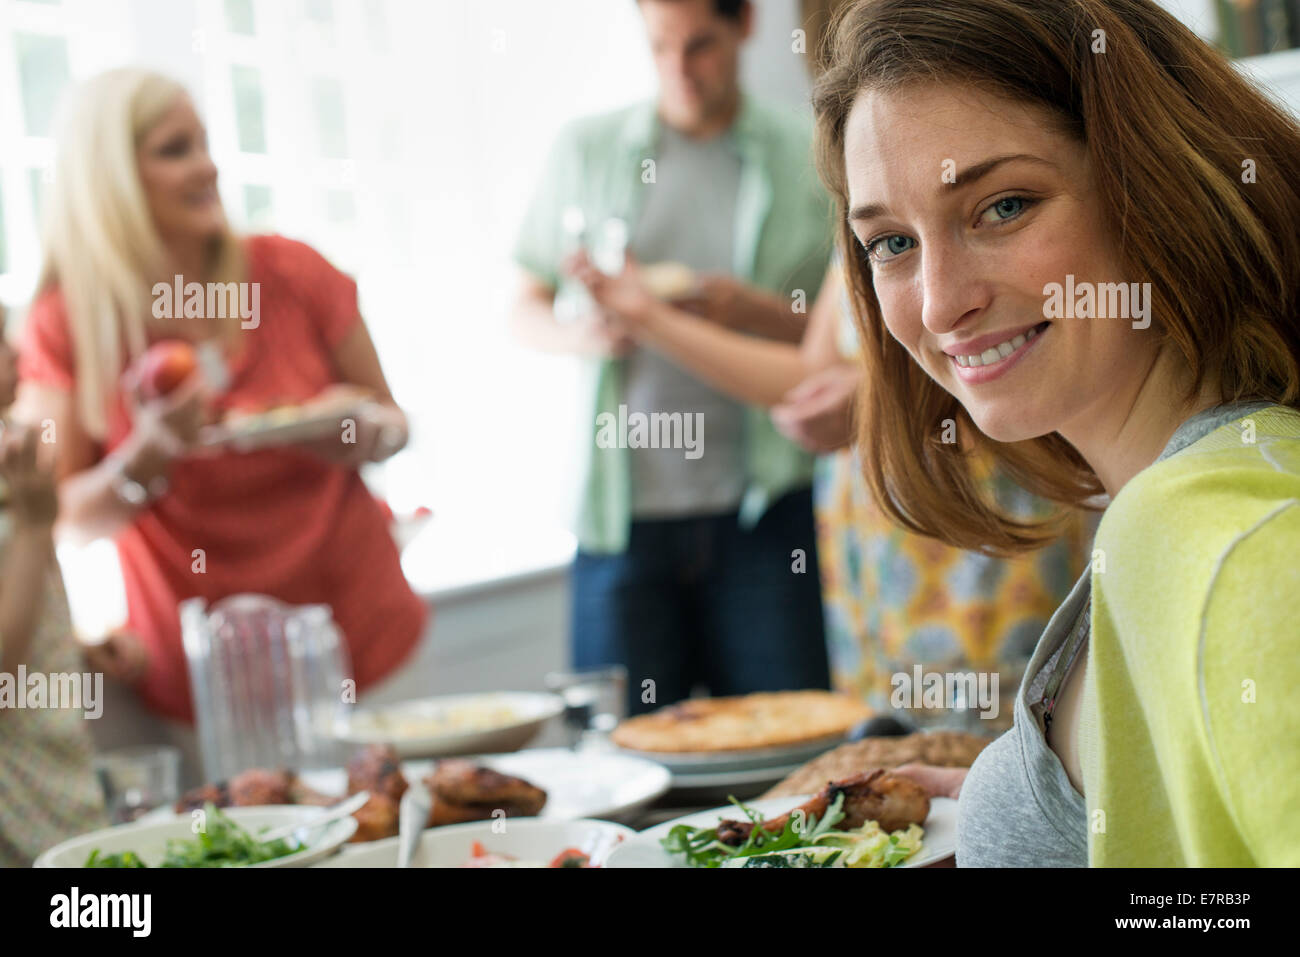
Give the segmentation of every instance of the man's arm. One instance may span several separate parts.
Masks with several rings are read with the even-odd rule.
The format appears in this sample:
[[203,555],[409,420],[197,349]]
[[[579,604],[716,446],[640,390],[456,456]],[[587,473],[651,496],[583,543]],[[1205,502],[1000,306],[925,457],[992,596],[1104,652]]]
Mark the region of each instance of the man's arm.
[[795,301],[727,275],[713,274],[701,277],[699,295],[683,303],[688,311],[697,312],[721,326],[745,332],[778,342],[799,343],[805,334],[809,317],[795,310]]
[[596,312],[569,322],[559,322],[554,313],[555,289],[520,267],[516,277],[516,290],[510,316],[511,329],[518,340],[531,348],[550,353],[603,357],[624,355],[631,347],[632,341],[623,326],[615,319]]
[[[663,353],[707,383],[739,400],[767,407],[780,403],[789,391],[827,362],[821,345],[825,337],[819,333],[815,340],[819,348],[804,350],[801,346],[761,339],[728,329],[689,313],[652,296],[643,285],[634,266],[618,276],[605,276],[584,257],[578,256],[570,264],[598,301],[623,318],[640,342]],[[814,306],[813,327],[835,322],[833,290],[826,290]]]

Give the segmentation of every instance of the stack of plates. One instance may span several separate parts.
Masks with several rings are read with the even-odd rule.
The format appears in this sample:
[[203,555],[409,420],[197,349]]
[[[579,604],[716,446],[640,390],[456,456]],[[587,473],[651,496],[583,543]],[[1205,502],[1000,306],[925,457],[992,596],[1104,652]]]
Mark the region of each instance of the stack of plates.
[[724,801],[730,797],[745,800],[762,793],[817,756],[843,743],[847,739],[845,733],[780,747],[710,752],[652,752],[621,748],[619,752],[659,763],[668,769],[672,776],[672,797],[680,803],[704,803],[715,800]]

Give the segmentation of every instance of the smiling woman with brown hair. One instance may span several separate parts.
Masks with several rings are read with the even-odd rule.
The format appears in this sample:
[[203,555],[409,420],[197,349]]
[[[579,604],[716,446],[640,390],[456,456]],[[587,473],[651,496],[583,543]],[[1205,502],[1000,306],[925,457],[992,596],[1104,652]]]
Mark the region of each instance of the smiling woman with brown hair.
[[[1011,520],[979,495],[963,446],[941,441],[945,419],[1030,489],[1067,505],[1109,494],[1092,565],[1046,629],[1016,700],[1015,728],[983,753],[961,790],[960,864],[1300,864],[1300,822],[1293,813],[1300,774],[1300,706],[1286,691],[1299,679],[1300,399],[1300,129],[1176,19],[1149,0],[861,0],[838,19],[828,69],[815,92],[821,172],[842,207],[841,235],[867,367],[861,417],[865,472],[878,501],[906,526],[963,547],[1013,554],[1053,534],[1050,526]],[[1123,282],[1149,290],[1150,317],[1059,318],[1047,308],[1052,288],[1069,283],[1092,294]]]

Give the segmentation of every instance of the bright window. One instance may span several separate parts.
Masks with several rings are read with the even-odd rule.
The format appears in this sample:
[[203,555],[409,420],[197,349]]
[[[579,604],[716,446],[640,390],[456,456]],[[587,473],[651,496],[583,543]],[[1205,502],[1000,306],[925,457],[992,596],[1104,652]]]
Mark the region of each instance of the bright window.
[[0,300],[19,310],[30,296],[39,266],[34,185],[51,160],[50,117],[67,84],[118,65],[157,66],[190,88],[206,121],[228,215],[242,230],[275,231],[309,242],[359,281],[363,311],[396,395],[413,420],[411,447],[366,475],[400,514],[423,504],[436,512],[433,524],[406,554],[407,569],[418,587],[431,589],[504,575],[564,559],[573,545],[564,529],[576,480],[572,465],[578,424],[574,369],[569,360],[533,355],[512,342],[505,323],[513,269],[508,253],[554,134],[566,120],[653,95],[653,75],[633,0],[497,0],[491,4],[443,0],[195,0],[168,4],[166,16],[143,17],[133,0],[66,0],[62,5],[0,0],[0,85],[17,91],[18,114],[0,107],[0,133],[8,147],[0,161]]

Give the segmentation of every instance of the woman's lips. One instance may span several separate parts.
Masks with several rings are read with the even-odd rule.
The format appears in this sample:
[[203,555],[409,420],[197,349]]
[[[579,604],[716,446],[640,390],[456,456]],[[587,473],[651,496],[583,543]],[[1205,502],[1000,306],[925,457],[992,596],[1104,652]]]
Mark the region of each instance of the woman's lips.
[[963,357],[974,353],[974,349],[983,346],[987,350],[1018,335],[1026,335],[1026,341],[1009,355],[1001,357],[991,362],[976,366],[959,364],[957,355],[948,354],[948,360],[958,378],[966,384],[981,384],[997,379],[1019,363],[1025,356],[1038,348],[1040,342],[1052,323],[1043,322],[1019,332],[1012,330],[973,340],[968,344],[948,347],[952,349],[969,350],[958,353]]

